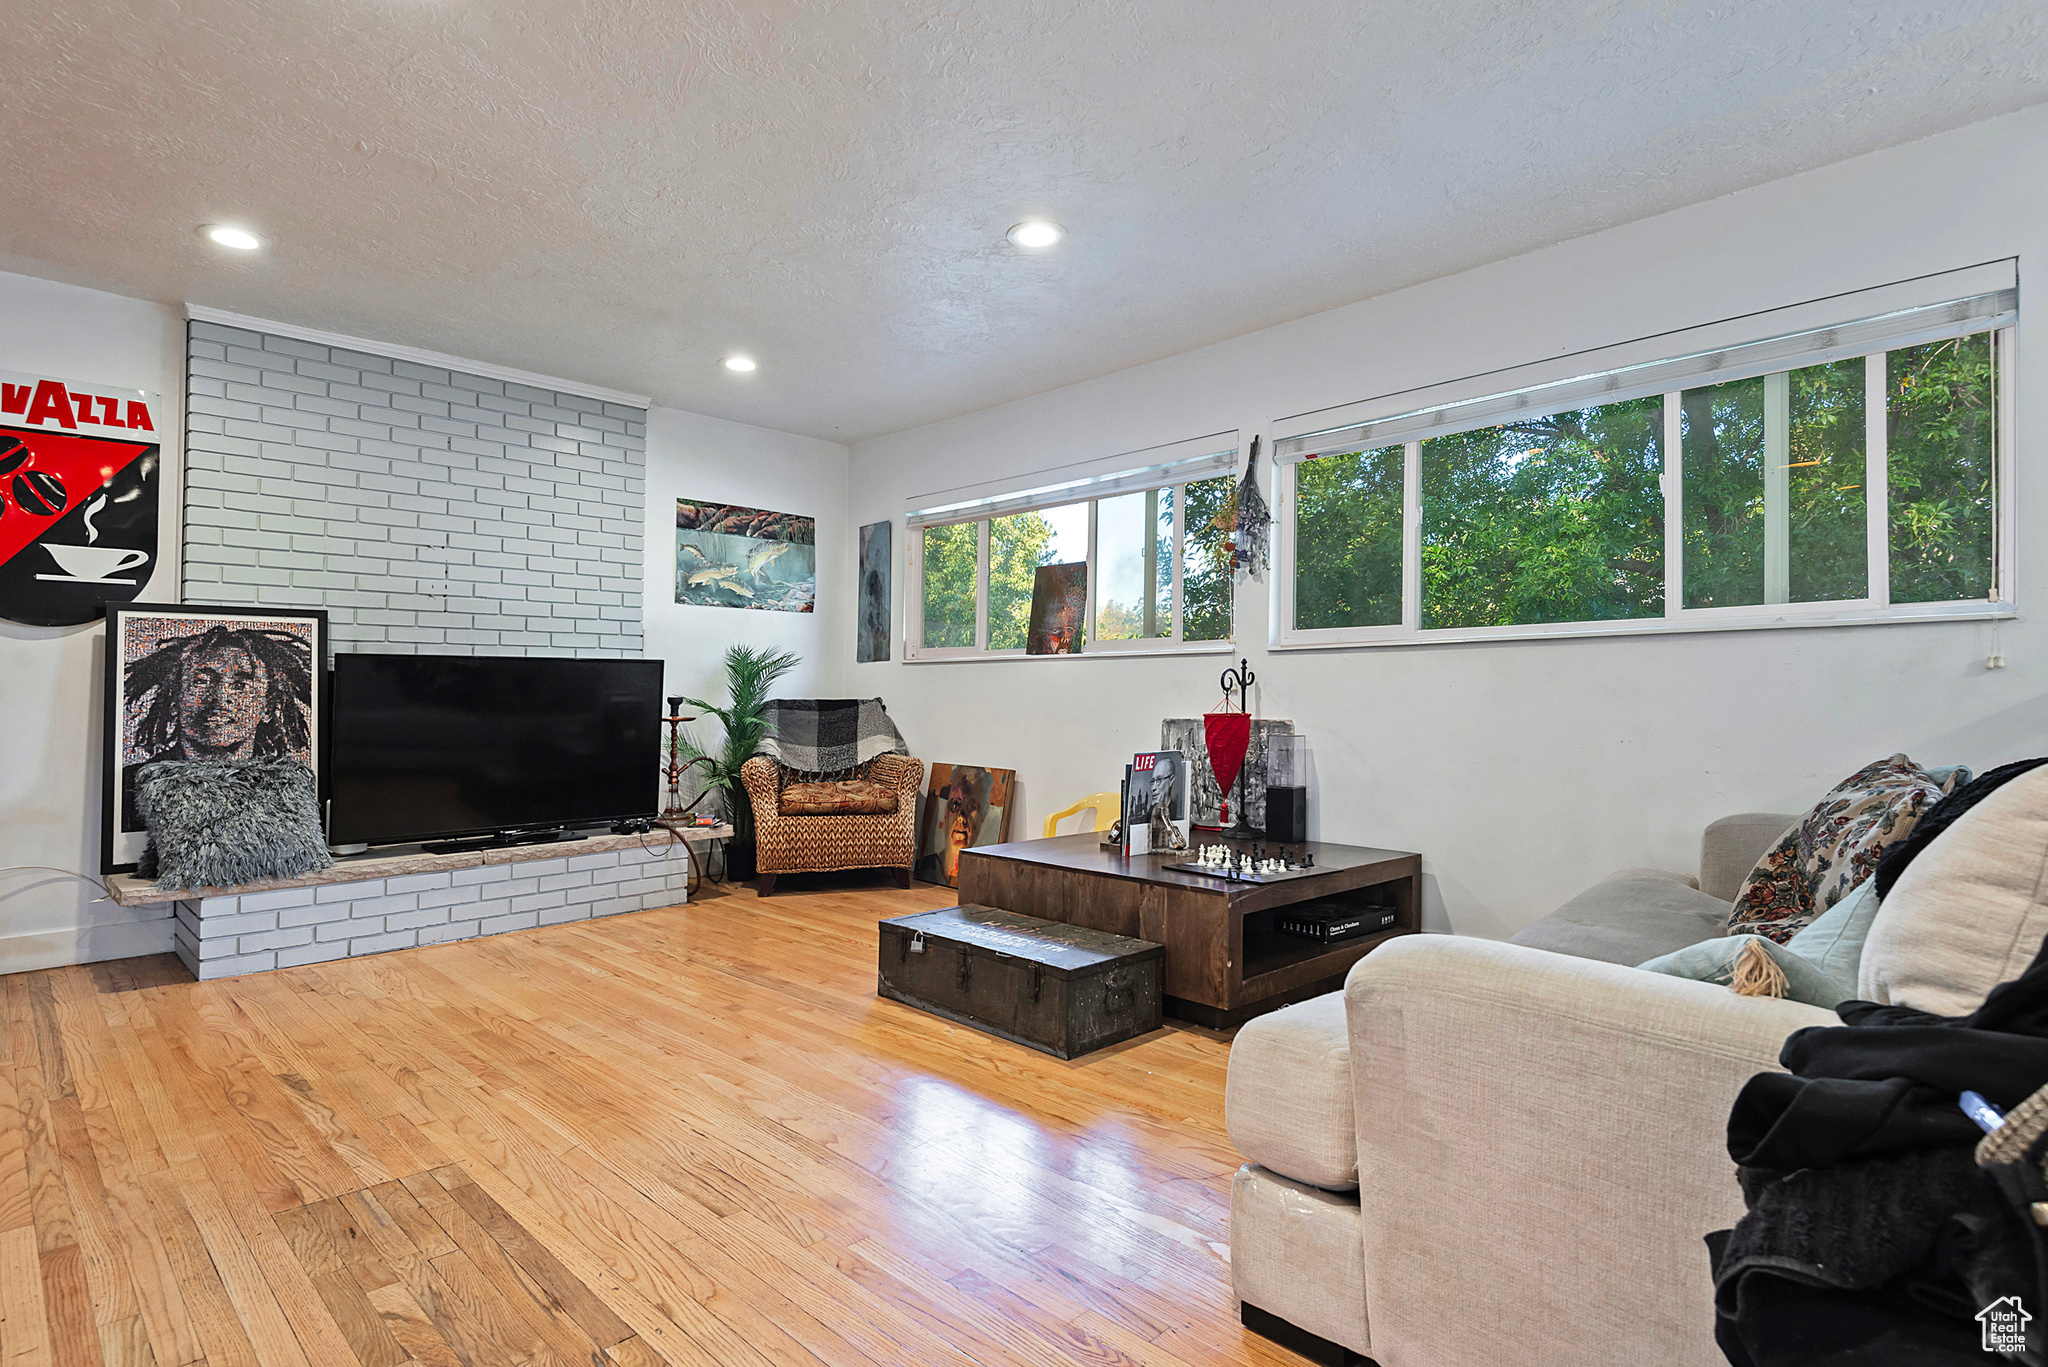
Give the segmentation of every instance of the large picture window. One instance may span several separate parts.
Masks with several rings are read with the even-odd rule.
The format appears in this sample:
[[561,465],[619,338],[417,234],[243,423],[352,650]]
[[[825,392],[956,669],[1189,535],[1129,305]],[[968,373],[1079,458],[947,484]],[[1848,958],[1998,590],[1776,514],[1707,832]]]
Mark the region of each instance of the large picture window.
[[[1459,409],[1420,410],[1279,443],[1277,646],[1299,646],[1913,619],[2009,612],[2009,510],[2001,503],[2011,464],[2010,291],[1869,320],[1865,336],[1892,329],[1902,344],[1854,351],[1855,326],[1826,328],[1805,349],[1815,362],[1767,368],[1768,357],[1798,358],[1798,336],[1740,348],[1562,382],[1550,404],[1538,390],[1459,401],[1471,416],[1521,410],[1512,421],[1459,421]],[[1644,391],[1662,374],[1685,381],[1689,372],[1707,380]],[[1569,403],[1569,399],[1621,390],[1614,401]]]
[[[1035,573],[1046,565],[1085,563],[1088,567],[1083,654],[1213,647],[1232,640],[1230,555],[1234,514],[1234,446],[1087,481],[1105,489],[1098,497],[1059,499],[1056,492],[1033,490],[963,501],[965,506],[911,514],[920,617],[913,629],[911,659],[936,659],[1025,654]],[[989,516],[962,517],[987,504]]]

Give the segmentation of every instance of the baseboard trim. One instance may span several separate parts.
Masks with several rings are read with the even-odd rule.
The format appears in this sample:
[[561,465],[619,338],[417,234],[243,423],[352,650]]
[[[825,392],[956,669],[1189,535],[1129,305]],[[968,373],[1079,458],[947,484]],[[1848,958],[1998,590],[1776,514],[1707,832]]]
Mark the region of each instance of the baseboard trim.
[[1375,1361],[1333,1341],[1318,1336],[1248,1302],[1240,1302],[1240,1322],[1254,1333],[1323,1367],[1378,1367]]
[[146,920],[82,926],[49,931],[0,936],[0,974],[6,974],[173,952],[173,916],[163,915]]

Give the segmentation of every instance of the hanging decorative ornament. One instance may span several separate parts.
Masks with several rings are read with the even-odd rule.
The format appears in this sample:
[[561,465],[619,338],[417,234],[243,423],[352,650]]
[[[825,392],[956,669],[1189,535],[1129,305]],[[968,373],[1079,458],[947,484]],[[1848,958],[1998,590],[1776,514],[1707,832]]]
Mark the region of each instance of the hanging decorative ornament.
[[1260,439],[1256,434],[1252,440],[1247,467],[1237,492],[1237,516],[1232,567],[1256,578],[1263,574],[1267,565],[1268,535],[1271,519],[1268,507],[1259,490],[1257,476],[1257,462]]
[[1225,710],[1203,715],[1205,745],[1218,790],[1223,796],[1218,821],[1227,825],[1231,820],[1230,794],[1247,754],[1250,736],[1250,717],[1243,711],[1230,711],[1226,693]]
[[[1248,752],[1250,733],[1248,690],[1257,680],[1246,659],[1241,659],[1239,667],[1225,670],[1221,677],[1224,695],[1221,711],[1204,714],[1204,733],[1212,770],[1223,798],[1219,820],[1230,824],[1221,832],[1230,838],[1261,839],[1264,833],[1249,825],[1244,813],[1243,764]],[[1234,688],[1239,692],[1237,710],[1231,712],[1229,692]],[[1232,817],[1231,794],[1233,781],[1237,782],[1235,821]]]

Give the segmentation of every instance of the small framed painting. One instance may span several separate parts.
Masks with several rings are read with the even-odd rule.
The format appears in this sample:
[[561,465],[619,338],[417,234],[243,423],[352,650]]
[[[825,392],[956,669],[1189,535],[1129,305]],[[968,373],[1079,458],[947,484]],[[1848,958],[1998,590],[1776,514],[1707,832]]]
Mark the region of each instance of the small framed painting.
[[1008,841],[1015,779],[1014,771],[934,762],[919,835],[915,876],[927,882],[957,887],[960,852],[965,849],[1004,843]]
[[133,871],[146,845],[148,835],[134,804],[134,774],[146,764],[164,760],[295,758],[311,767],[324,799],[323,760],[329,626],[326,611],[134,603],[108,605],[102,791],[102,873]]

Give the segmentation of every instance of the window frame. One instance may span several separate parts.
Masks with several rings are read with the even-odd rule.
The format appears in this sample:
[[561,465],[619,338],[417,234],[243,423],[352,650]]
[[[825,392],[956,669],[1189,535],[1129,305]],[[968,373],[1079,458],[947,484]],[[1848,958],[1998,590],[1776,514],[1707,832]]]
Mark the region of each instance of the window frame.
[[[1402,521],[1402,622],[1398,625],[1305,629],[1295,627],[1297,470],[1306,460],[1289,460],[1277,465],[1274,507],[1275,548],[1268,647],[1275,650],[1312,650],[1937,621],[2011,618],[2017,614],[2015,392],[2017,323],[1981,330],[1991,335],[1994,419],[1992,595],[1984,599],[1898,604],[1890,602],[1890,511],[1886,405],[1865,399],[1867,595],[1858,599],[1701,608],[1683,606],[1684,545],[1680,389],[1663,392],[1662,471],[1658,484],[1664,508],[1664,612],[1662,617],[1432,629],[1421,628],[1421,437],[1404,441],[1404,505]],[[1885,348],[1864,354],[1866,396],[1887,394]],[[1327,454],[1383,448],[1394,441],[1358,446],[1339,442]],[[1571,403],[1548,412],[1596,406],[1598,401]],[[1803,368],[1793,361],[1779,374]]]
[[[1167,636],[1106,640],[1095,635],[1099,605],[1099,505],[1103,499],[1145,490],[1129,489],[967,517],[912,526],[906,538],[906,627],[903,659],[908,663],[935,663],[970,660],[1049,660],[1169,654],[1226,654],[1237,648],[1234,595],[1230,637],[1212,641],[1184,641],[1187,484],[1218,478],[1213,474],[1194,479],[1170,480],[1147,488],[1173,490],[1173,562],[1171,630]],[[1087,637],[1079,654],[1031,655],[1022,647],[989,649],[989,575],[992,543],[991,518],[1084,504],[1088,506],[1086,552],[1088,566],[1086,607]],[[964,524],[976,525],[977,548],[975,645],[964,647],[924,647],[924,533],[931,528]]]

